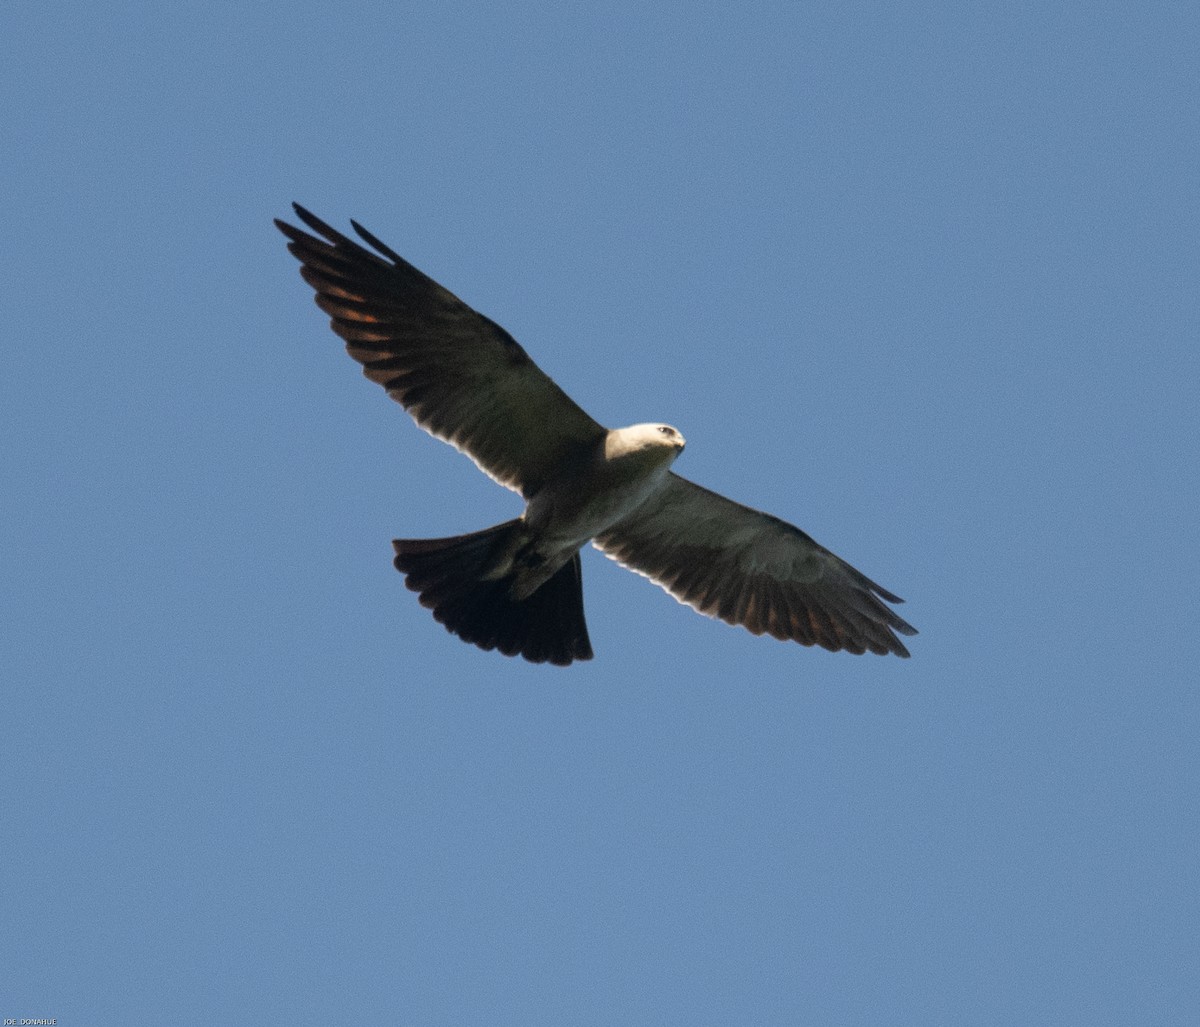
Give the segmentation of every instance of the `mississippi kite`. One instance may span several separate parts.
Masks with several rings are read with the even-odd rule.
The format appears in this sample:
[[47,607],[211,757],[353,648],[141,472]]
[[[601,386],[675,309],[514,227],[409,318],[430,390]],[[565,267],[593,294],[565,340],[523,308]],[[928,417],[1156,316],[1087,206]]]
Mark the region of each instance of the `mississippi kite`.
[[563,666],[593,656],[584,618],[579,550],[589,540],[609,557],[649,579],[698,612],[752,631],[838,652],[910,655],[896,634],[913,635],[916,631],[885,604],[902,602],[789,523],[716,495],[669,470],[685,444],[674,427],[653,423],[606,431],[543,373],[509,334],[418,270],[354,221],[350,224],[373,253],[294,204],[296,215],[316,236],[276,219],[321,307],[368,378],[384,387],[424,430],[463,451],[491,478],[522,495],[527,505],[521,517],[475,533],[442,539],[394,541],[396,567],[424,606],[451,632],[480,648]]

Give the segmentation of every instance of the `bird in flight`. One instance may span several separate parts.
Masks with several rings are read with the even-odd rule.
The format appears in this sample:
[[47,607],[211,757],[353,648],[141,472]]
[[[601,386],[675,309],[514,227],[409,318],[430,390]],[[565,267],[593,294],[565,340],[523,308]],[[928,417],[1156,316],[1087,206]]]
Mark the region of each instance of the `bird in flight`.
[[672,426],[654,423],[609,430],[593,419],[541,370],[507,332],[414,267],[353,220],[350,224],[369,250],[294,203],[295,214],[315,235],[276,219],[323,312],[367,377],[382,386],[428,432],[460,449],[494,480],[520,494],[527,504],[520,517],[481,531],[442,539],[395,540],[395,565],[419,599],[450,632],[483,649],[562,666],[593,657],[584,616],[579,549],[588,542],[701,613],[762,634],[838,652],[910,655],[898,636],[917,632],[887,605],[903,602],[787,522],[730,500],[676,475],[670,468],[684,448],[684,437]]

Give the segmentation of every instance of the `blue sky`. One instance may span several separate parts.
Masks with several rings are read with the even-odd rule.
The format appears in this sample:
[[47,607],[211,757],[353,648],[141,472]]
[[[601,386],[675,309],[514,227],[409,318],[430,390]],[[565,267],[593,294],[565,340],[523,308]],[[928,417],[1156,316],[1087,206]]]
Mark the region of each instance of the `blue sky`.
[[[1195,645],[1200,308],[1200,15],[1193,4],[427,4],[37,5],[19,0],[0,15],[7,364],[0,386],[6,492],[0,578],[0,668],[5,714],[0,1015],[81,1023],[752,1024],[1194,1024],[1200,1017]],[[596,660],[562,672],[463,646],[429,618],[391,567],[390,539],[471,531],[515,515],[519,501],[413,425],[341,350],[270,222],[297,200],[340,227],[352,216],[506,329],[602,423],[668,420],[690,440],[677,470],[704,485],[792,521],[909,602],[900,611],[920,629],[910,661],[808,651],[705,620],[590,549],[584,553],[585,600]]]

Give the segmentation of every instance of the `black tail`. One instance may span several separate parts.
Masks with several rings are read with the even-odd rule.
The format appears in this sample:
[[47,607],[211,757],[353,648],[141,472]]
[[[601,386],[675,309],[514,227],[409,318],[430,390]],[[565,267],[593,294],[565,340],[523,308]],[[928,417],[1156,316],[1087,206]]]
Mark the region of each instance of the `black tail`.
[[508,656],[520,655],[532,662],[566,666],[576,659],[585,660],[593,657],[584,617],[580,558],[578,552],[558,572],[529,597],[518,602],[510,597],[511,577],[483,580],[494,558],[506,547],[521,521],[513,520],[476,533],[441,539],[394,541],[396,568],[405,575],[407,588],[418,593],[421,604],[432,610],[436,620],[464,640],[486,650],[496,649]]

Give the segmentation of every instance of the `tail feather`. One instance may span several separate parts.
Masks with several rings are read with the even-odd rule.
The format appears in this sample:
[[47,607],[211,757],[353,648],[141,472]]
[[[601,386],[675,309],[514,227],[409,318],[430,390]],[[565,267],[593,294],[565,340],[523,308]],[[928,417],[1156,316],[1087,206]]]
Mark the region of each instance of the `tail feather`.
[[476,533],[441,539],[394,541],[396,569],[405,575],[406,585],[448,630],[484,650],[495,649],[508,656],[520,655],[534,663],[548,662],[561,666],[593,657],[583,611],[581,567],[578,553],[528,598],[518,601],[510,596],[511,577],[487,581],[484,576],[521,526],[516,519]]

